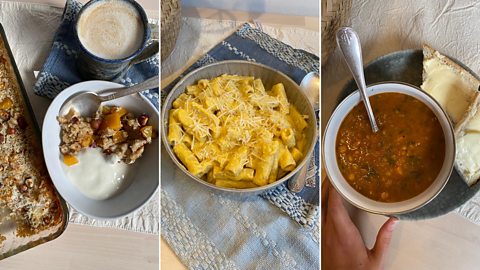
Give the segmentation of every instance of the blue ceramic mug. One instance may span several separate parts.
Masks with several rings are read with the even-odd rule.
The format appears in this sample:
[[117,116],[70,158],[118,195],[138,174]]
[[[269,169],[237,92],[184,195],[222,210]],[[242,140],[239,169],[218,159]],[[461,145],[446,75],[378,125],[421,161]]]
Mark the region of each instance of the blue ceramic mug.
[[77,60],[77,68],[81,76],[86,79],[115,80],[123,75],[131,65],[141,62],[158,53],[159,49],[159,45],[158,41],[150,41],[151,32],[146,14],[142,7],[138,3],[133,0],[92,0],[83,6],[77,16],[75,24],[75,34],[81,49],[80,54]]

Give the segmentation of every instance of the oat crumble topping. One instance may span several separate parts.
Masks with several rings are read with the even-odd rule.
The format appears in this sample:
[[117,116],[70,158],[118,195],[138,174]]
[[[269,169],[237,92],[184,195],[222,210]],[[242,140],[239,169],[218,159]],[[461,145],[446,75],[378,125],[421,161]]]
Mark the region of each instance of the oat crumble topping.
[[64,163],[69,166],[76,164],[79,161],[74,157],[82,150],[91,147],[100,147],[105,155],[112,155],[118,160],[127,164],[132,164],[143,154],[145,145],[150,144],[152,140],[156,135],[151,125],[148,125],[149,120],[149,116],[144,114],[137,117],[122,107],[112,106],[101,106],[94,117],[86,117],[80,116],[77,112],[72,109],[67,115],[58,117],[57,119],[61,127],[61,138],[60,151],[64,156]]

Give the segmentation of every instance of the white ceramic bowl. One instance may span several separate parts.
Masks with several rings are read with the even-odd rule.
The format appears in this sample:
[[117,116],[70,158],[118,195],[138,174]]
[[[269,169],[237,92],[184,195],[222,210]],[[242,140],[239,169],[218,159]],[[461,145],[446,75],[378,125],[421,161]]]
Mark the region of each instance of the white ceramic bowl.
[[[60,127],[56,118],[59,112],[60,107],[68,97],[79,92],[88,91],[98,91],[110,88],[122,87],[123,85],[105,81],[89,81],[73,85],[62,91],[54,100],[49,107],[44,120],[42,131],[42,141],[44,156],[49,173],[54,184],[61,196],[74,208],[78,211],[90,217],[105,219],[122,217],[143,206],[152,196],[158,188],[159,180],[159,138],[154,139],[151,144],[145,146],[145,150],[142,156],[135,163],[135,171],[134,178],[130,185],[117,195],[105,200],[96,200],[88,198],[79,191],[66,176],[62,167],[61,154],[59,150],[60,140]],[[105,105],[113,105],[125,107],[129,111],[137,115],[144,113],[150,116],[150,122],[158,132],[159,117],[158,112],[150,102],[140,95],[130,95],[105,103]]]
[[438,118],[444,133],[445,141],[445,158],[441,169],[437,177],[434,181],[425,191],[414,197],[404,201],[392,203],[379,202],[366,197],[351,187],[341,173],[338,166],[336,156],[336,139],[339,128],[344,119],[353,108],[355,106],[361,102],[360,93],[356,91],[343,100],[338,106],[332,115],[326,127],[323,139],[323,159],[327,175],[335,188],[347,201],[359,208],[373,213],[389,215],[399,214],[409,212],[419,208],[432,200],[443,188],[446,184],[449,178],[453,168],[455,157],[455,145],[453,128],[447,115],[436,101],[429,95],[417,87],[402,83],[381,83],[367,87],[367,91],[369,96],[382,93],[393,92],[405,94],[413,97],[421,101],[429,107]]

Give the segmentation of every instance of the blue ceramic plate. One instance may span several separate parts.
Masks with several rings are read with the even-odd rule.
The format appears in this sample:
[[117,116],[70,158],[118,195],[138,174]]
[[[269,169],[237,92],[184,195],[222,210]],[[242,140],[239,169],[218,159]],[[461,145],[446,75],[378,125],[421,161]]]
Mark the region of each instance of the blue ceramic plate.
[[[367,85],[387,81],[396,81],[408,83],[419,87],[422,84],[423,54],[421,50],[406,50],[392,53],[381,57],[368,64],[365,68],[365,77]],[[427,219],[437,217],[448,213],[462,205],[475,195],[480,188],[479,183],[469,188],[454,169],[448,182],[440,194],[428,204],[410,213],[398,215],[398,218],[408,220],[416,220]],[[344,88],[341,93],[338,102],[339,103],[351,93],[358,88],[352,79]],[[450,57],[455,62],[476,76],[479,77],[462,63]]]

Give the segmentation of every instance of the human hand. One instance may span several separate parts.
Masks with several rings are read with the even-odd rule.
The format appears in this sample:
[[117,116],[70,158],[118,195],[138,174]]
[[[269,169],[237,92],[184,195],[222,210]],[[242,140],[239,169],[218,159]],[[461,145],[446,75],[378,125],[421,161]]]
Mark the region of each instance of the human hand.
[[392,217],[387,220],[379,230],[374,247],[369,250],[365,245],[361,235],[357,228],[350,218],[343,204],[343,200],[336,190],[331,185],[327,178],[322,185],[322,221],[322,230],[321,234],[322,254],[322,270],[376,270],[383,269],[383,264],[387,253],[394,229],[398,219]]

